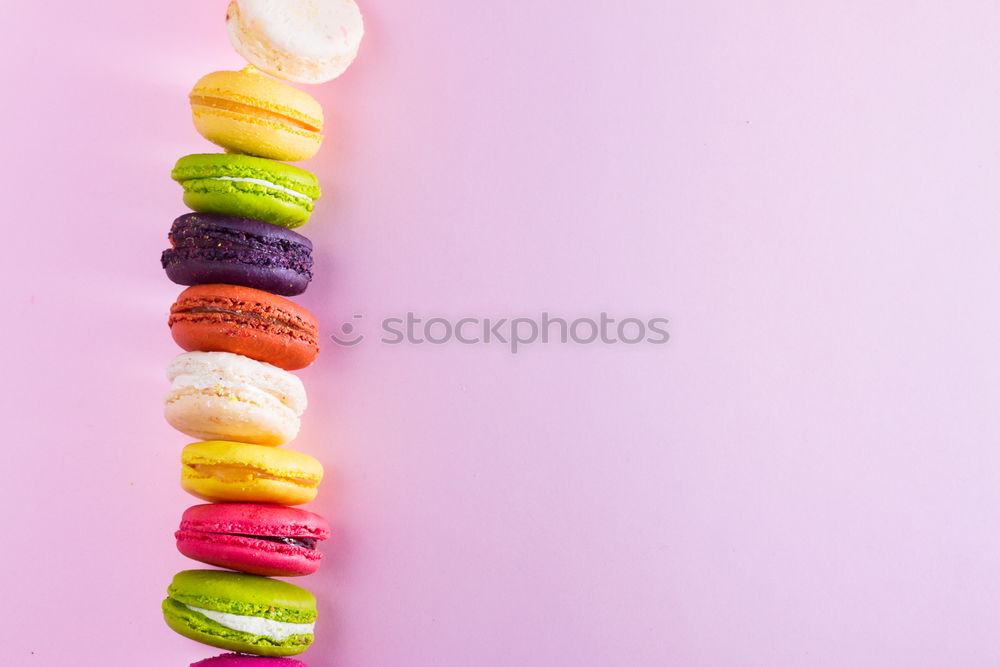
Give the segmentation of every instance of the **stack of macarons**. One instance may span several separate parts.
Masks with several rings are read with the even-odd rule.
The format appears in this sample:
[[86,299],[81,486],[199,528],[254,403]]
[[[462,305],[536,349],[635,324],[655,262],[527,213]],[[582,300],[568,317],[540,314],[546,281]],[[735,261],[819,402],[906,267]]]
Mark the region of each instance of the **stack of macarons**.
[[290,372],[310,366],[319,352],[318,320],[306,309],[288,298],[304,293],[312,278],[312,242],[294,230],[308,221],[320,196],[319,182],[309,171],[286,163],[313,158],[323,141],[323,109],[311,95],[284,82],[319,83],[340,75],[355,57],[363,32],[361,15],[354,0],[232,0],[225,15],[231,42],[251,65],[240,71],[217,71],[200,78],[189,95],[196,131],[226,152],[188,155],[178,160],[170,176],[183,188],[183,202],[192,210],[173,221],[161,262],[169,280],[186,287],[171,306],[168,323],[173,340],[184,350],[166,368],[171,387],[165,399],[165,418],[175,429],[196,440],[181,452],[181,487],[204,502],[184,510],[175,537],[180,554],[216,568],[183,570],[174,577],[162,606],[166,623],[180,634],[208,645],[236,652],[198,662],[203,667],[302,666],[301,662],[281,657],[299,654],[314,641],[316,598],[303,588],[271,577],[296,577],[315,573],[322,559],[316,545],[330,536],[330,527],[320,515],[295,507],[315,499],[324,472],[321,463],[310,455],[281,447],[296,439],[308,398],[301,380]]

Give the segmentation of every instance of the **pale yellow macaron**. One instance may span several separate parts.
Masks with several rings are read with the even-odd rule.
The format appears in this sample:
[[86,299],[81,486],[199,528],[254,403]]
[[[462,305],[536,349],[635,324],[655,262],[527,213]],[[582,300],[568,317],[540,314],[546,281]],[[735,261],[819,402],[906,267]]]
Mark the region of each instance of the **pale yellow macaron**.
[[343,73],[356,57],[364,32],[363,16],[354,0],[232,0],[228,6],[226,18],[230,41],[238,52],[251,64],[268,73],[289,81],[314,84],[331,80]]
[[207,74],[196,83],[189,96],[194,124],[199,133],[207,139],[231,152],[284,161],[306,160],[316,154],[322,142],[323,112],[321,105],[310,95],[287,84],[264,75],[251,66],[239,71],[220,71]]
[[286,505],[297,505],[314,500],[323,476],[323,468],[319,461],[306,454],[289,450],[264,446],[223,441],[205,441],[190,444],[181,451],[181,485],[187,492],[199,498],[213,502],[253,502]]

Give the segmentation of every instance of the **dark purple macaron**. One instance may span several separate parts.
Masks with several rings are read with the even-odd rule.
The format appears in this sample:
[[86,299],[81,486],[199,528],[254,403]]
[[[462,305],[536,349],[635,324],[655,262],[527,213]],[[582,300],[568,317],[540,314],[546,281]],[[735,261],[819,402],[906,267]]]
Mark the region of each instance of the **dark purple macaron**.
[[172,247],[162,252],[161,263],[171,281],[183,285],[191,285],[223,283],[250,287],[285,296],[298,295],[305,291],[312,278],[312,243],[305,237],[287,228],[260,221],[208,213],[190,213],[181,216],[174,221],[169,234]]
[[277,658],[259,657],[232,653],[218,656],[193,663],[190,667],[308,667],[300,661],[288,658]]

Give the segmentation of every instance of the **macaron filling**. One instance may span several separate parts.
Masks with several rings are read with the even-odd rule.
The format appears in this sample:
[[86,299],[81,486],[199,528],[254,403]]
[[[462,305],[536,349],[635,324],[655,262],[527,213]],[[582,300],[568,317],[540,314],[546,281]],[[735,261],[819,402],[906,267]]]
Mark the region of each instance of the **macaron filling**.
[[228,181],[250,183],[281,192],[294,197],[304,200],[312,204],[313,198],[308,195],[264,179],[245,177],[217,176],[219,177],[211,177],[206,180],[221,181]]
[[255,117],[261,119],[269,120],[291,126],[306,133],[319,134],[320,128],[299,118],[254,105],[223,98],[204,95],[191,94],[189,98],[192,106],[202,106],[221,110],[237,114]]
[[240,537],[279,543],[291,546],[295,546],[309,550],[316,550],[318,541],[316,538],[295,537],[285,536],[255,535],[232,533],[222,533],[228,535],[232,535],[236,537]]
[[288,482],[303,486],[311,487],[317,485],[319,480],[302,478],[290,474],[280,476],[249,466],[242,466],[222,464],[185,464],[185,467],[201,478],[213,478],[220,481],[229,482],[239,482],[250,478]]
[[297,635],[310,635],[314,633],[315,623],[293,623],[278,621],[257,616],[246,616],[206,609],[185,604],[186,608],[207,618],[229,629],[254,635],[264,636],[276,641],[283,641],[288,638]]
[[296,330],[308,334],[314,334],[314,332],[307,328],[299,325],[297,322],[274,316],[269,317],[258,313],[229,308],[225,308],[214,306],[197,306],[188,308],[178,305],[174,310],[173,315],[208,313],[218,313],[230,315],[242,318],[248,318],[257,320],[282,327]]

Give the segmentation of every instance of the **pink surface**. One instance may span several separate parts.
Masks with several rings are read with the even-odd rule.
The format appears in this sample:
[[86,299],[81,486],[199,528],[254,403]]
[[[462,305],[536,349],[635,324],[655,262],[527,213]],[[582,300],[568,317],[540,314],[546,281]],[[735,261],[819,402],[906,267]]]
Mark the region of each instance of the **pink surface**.
[[[997,288],[1000,283],[999,8],[987,2],[662,2],[419,3],[367,0],[368,34],[358,62],[342,79],[314,90],[327,110],[331,137],[311,167],[327,192],[305,233],[317,244],[317,280],[302,299],[328,334],[360,312],[365,324],[410,310],[430,315],[665,315],[672,338],[666,346],[532,346],[515,356],[496,346],[331,346],[302,374],[312,402],[296,447],[322,458],[331,473],[312,509],[328,518],[336,530],[320,573],[302,581],[322,602],[316,645],[303,657],[314,667],[993,665],[1000,662],[1000,434]],[[102,3],[16,3],[5,10],[4,268],[6,461],[0,473],[1,498],[22,508],[5,520],[1,663],[21,665],[184,665],[217,652],[176,636],[160,621],[159,602],[174,571],[198,565],[176,553],[172,532],[191,499],[178,487],[178,453],[187,441],[160,418],[164,366],[177,352],[164,321],[178,291],[157,266],[169,223],[185,209],[167,173],[177,156],[213,149],[192,129],[184,94],[204,72],[241,66],[223,31],[224,0],[185,0],[159,5],[115,0]]]

